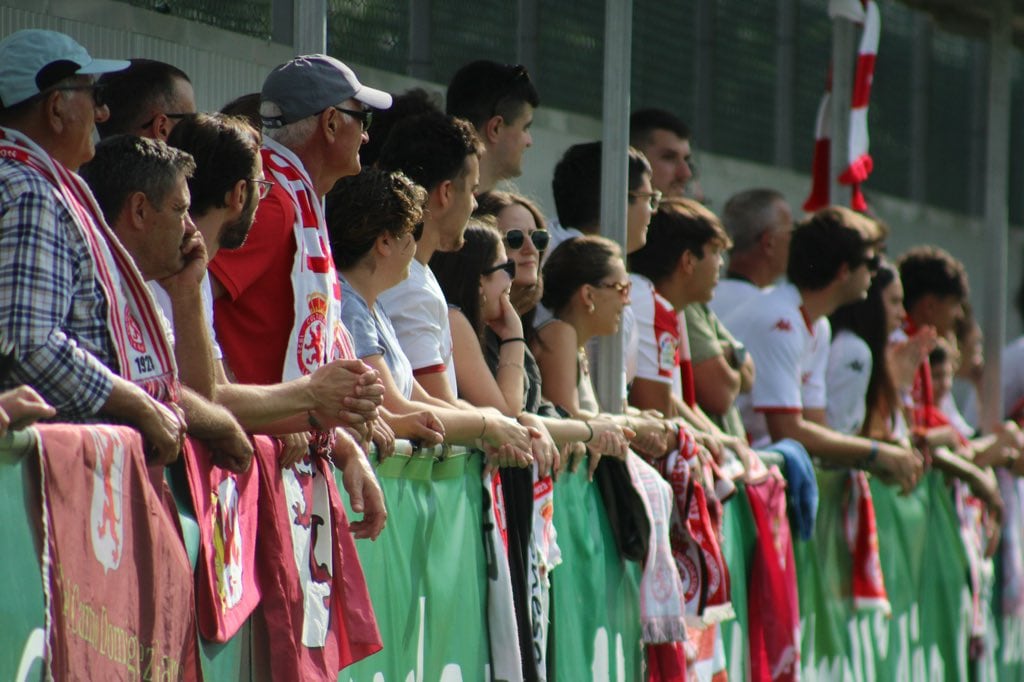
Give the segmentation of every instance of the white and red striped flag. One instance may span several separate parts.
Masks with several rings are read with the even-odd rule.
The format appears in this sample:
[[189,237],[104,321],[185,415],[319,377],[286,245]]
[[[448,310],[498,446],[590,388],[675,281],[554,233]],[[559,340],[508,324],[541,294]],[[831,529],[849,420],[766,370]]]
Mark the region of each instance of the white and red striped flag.
[[[829,14],[831,18],[843,17],[863,25],[858,54],[851,104],[848,149],[849,164],[839,178],[840,183],[852,186],[851,208],[862,212],[868,208],[860,186],[873,170],[873,161],[870,155],[867,117],[871,86],[873,79],[880,33],[880,15],[875,0],[829,0]],[[812,166],[812,190],[803,207],[806,211],[814,211],[829,204],[830,132],[830,112],[831,68],[826,90],[819,107],[816,125],[814,156]]]

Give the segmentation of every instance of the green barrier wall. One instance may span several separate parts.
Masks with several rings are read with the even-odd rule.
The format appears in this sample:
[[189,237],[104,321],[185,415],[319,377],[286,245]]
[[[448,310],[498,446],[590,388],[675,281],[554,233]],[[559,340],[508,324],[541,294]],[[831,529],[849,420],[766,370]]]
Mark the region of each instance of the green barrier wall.
[[598,488],[587,481],[586,463],[582,463],[576,474],[566,471],[556,482],[554,494],[554,523],[563,563],[552,571],[556,680],[605,680],[624,682],[641,679],[642,654],[638,588],[641,571],[636,563],[624,561],[617,551]]
[[[818,472],[822,503],[814,539],[795,543],[803,626],[802,659],[805,679],[852,680],[1024,680],[1024,619],[993,618],[987,658],[972,664],[967,659],[968,594],[965,562],[949,492],[940,475],[931,472],[911,495],[903,497],[872,480],[882,563],[893,611],[890,619],[876,613],[853,613],[849,592],[849,555],[841,536],[840,511],[844,473]],[[482,679],[487,663],[484,557],[480,541],[480,457],[458,453],[440,461],[431,453],[390,458],[377,468],[390,507],[388,528],[377,541],[357,543],[385,642],[384,651],[344,671],[339,680]],[[557,680],[602,679],[621,681],[640,679],[642,663],[638,602],[639,567],[618,558],[598,490],[588,483],[582,473],[564,475],[555,487],[555,524],[564,562],[553,574]],[[39,557],[38,468],[34,456],[34,433],[30,430],[0,438],[0,543],[5,555],[0,612],[0,680],[42,680],[44,605]],[[726,648],[732,680],[747,677],[745,579],[754,533],[743,495],[726,504],[724,551],[729,562],[738,619],[725,624]],[[207,681],[261,679],[251,662],[259,651],[248,623],[230,642],[220,645],[203,644],[201,656]],[[171,475],[187,545],[191,555],[190,512],[178,479]]]

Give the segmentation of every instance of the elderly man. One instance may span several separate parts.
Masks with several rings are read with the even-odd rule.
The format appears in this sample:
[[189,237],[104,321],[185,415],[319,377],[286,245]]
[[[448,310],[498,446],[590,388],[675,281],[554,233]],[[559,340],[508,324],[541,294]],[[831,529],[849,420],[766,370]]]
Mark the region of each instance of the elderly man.
[[42,30],[23,30],[0,41],[0,333],[12,346],[11,374],[0,379],[0,388],[29,383],[67,420],[120,419],[138,427],[149,444],[152,461],[166,463],[177,458],[186,430],[181,412],[160,402],[176,399],[178,389],[173,358],[148,296],[138,296],[142,278],[106,226],[90,192],[74,172],[94,155],[92,136],[95,124],[109,115],[94,84],[95,75],[125,68],[128,63],[93,59],[82,46],[64,34]]
[[[265,80],[261,95],[264,133],[263,170],[274,185],[257,210],[254,225],[240,249],[219,251],[208,267],[213,277],[216,331],[228,365],[241,383],[276,384],[310,375],[333,360],[346,358],[361,387],[380,386],[378,373],[356,360],[340,315],[340,292],[323,215],[322,198],[339,178],[360,172],[358,153],[373,114],[368,107],[387,108],[392,102],[389,94],[362,85],[348,66],[325,54],[298,57],[274,69]],[[264,609],[273,639],[296,639],[301,633],[289,630],[289,615],[298,605],[290,598],[300,587],[308,618],[330,616],[321,589],[340,596],[340,587],[327,580],[316,585],[288,573],[297,567],[302,576],[337,544],[348,554],[346,567],[358,566],[353,547],[346,549],[347,532],[325,502],[337,498],[334,482],[319,457],[333,447],[334,459],[343,470],[353,509],[365,516],[350,526],[356,537],[376,537],[386,518],[381,492],[362,454],[343,430],[328,430],[330,415],[311,409],[306,422],[317,434],[313,455],[279,471],[268,491],[277,522],[288,530],[297,563],[279,567],[278,583],[290,586],[285,593],[264,593]],[[347,630],[348,644],[336,640],[347,635],[333,630],[303,637],[297,655],[305,660],[319,657],[316,650],[349,652],[359,658],[380,648],[378,635],[371,622],[364,628]],[[293,511],[307,509],[306,499],[315,502],[314,514],[326,514],[328,532],[318,532]],[[270,664],[275,679],[294,676],[295,661],[271,652]],[[336,676],[338,667],[349,661],[323,658],[317,668],[324,677]],[[362,574],[346,576],[349,586],[362,583]],[[345,587],[344,600],[356,599],[358,591]]]
[[794,224],[791,208],[782,194],[775,190],[757,188],[739,192],[728,199],[723,210],[722,221],[733,242],[726,277],[717,287],[710,308],[729,326],[731,313],[745,302],[756,296],[759,291],[771,286],[786,273],[789,259],[790,245]]

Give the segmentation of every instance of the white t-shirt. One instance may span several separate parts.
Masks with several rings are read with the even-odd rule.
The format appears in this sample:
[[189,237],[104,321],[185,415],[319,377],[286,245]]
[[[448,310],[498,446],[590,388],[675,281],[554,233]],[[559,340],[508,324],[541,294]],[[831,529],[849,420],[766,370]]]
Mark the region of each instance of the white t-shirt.
[[[213,304],[212,287],[208,271],[200,284],[200,289],[205,320],[211,340],[214,360],[221,360],[223,356],[221,348],[217,340],[215,329],[213,323]],[[149,281],[147,284],[162,312],[171,325],[171,332],[170,337],[173,343],[174,339],[173,330],[173,318],[171,301],[165,290],[155,281]]]
[[739,308],[759,294],[767,292],[770,288],[762,290],[747,280],[735,279],[721,279],[715,287],[709,306],[726,328],[732,330],[731,318]]
[[866,414],[866,394],[872,370],[873,360],[870,348],[863,339],[851,331],[844,329],[835,334],[829,350],[826,374],[826,383],[828,399],[826,409],[827,422],[830,427],[842,433],[855,435],[860,433]]
[[410,264],[408,279],[378,296],[378,300],[390,319],[402,348],[412,367],[415,375],[446,372],[451,389],[457,395],[457,385],[452,354],[453,346],[449,323],[447,303],[442,290],[435,277],[428,267],[413,259]]
[[821,318],[810,326],[803,314],[800,293],[793,285],[786,283],[753,298],[735,312],[728,327],[737,339],[744,343],[757,368],[757,377],[751,392],[737,396],[736,403],[740,410],[750,440],[755,449],[771,443],[765,413],[800,413],[806,408],[826,408],[825,376],[831,333],[827,318]]

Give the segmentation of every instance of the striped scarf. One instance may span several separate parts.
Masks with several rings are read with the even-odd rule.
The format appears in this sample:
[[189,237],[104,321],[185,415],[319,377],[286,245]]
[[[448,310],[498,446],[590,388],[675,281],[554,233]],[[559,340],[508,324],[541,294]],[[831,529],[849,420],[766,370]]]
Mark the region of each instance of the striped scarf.
[[60,201],[69,212],[80,235],[90,251],[96,271],[97,281],[106,301],[106,323],[117,358],[120,375],[139,386],[156,399],[165,402],[178,400],[180,388],[174,356],[152,296],[134,262],[107,224],[86,183],[19,132],[0,128],[0,156],[29,165],[53,186]]
[[[854,210],[865,211],[868,205],[860,187],[873,170],[873,161],[870,155],[867,119],[871,85],[873,79],[880,33],[880,14],[875,0],[829,0],[829,14],[831,18],[842,17],[863,24],[851,103],[848,151],[849,164],[839,178],[839,183],[851,186],[851,206]],[[834,200],[830,196],[830,164],[831,110],[830,106],[832,79],[831,69],[817,114],[812,169],[812,190],[802,207],[807,211],[814,211],[829,205]]]

